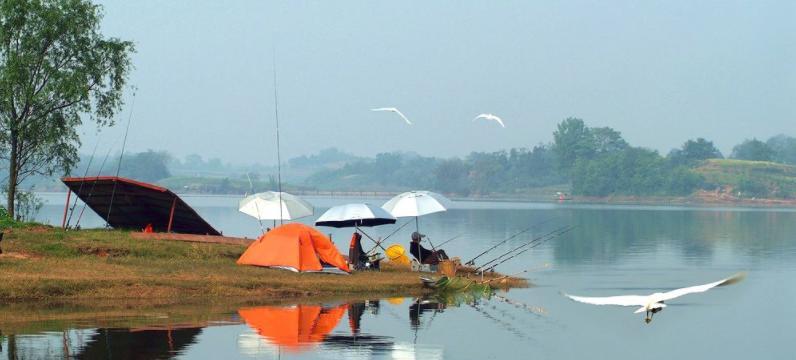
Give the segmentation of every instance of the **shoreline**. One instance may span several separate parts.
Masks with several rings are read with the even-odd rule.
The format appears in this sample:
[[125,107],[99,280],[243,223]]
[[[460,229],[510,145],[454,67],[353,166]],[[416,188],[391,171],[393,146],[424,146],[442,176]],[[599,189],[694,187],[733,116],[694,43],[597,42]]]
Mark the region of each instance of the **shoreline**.
[[[534,203],[556,205],[593,205],[652,206],[678,206],[700,208],[722,207],[747,208],[796,209],[796,199],[737,198],[728,196],[723,196],[703,192],[695,195],[678,197],[658,196],[622,196],[600,197],[574,196],[570,199],[564,200],[535,196],[514,196],[504,195],[459,197],[446,195],[453,201],[481,203],[487,202],[510,203]],[[300,192],[295,194],[308,197],[331,198],[345,198],[388,199],[400,192],[342,192]],[[184,193],[177,193],[179,197],[233,198],[243,198],[243,195],[233,194]],[[63,195],[66,199],[66,192],[42,192],[38,193],[53,196]]]
[[[149,303],[174,304],[188,302],[203,302],[254,301],[261,303],[282,301],[295,302],[315,298],[419,296],[432,292],[424,287],[419,277],[424,274],[385,264],[381,271],[361,271],[346,275],[302,273],[252,266],[239,266],[235,262],[247,247],[241,245],[143,239],[124,231],[90,230],[68,231],[46,226],[37,225],[23,228],[6,229],[0,257],[0,300],[3,304],[48,303],[72,304],[102,302],[120,303],[142,301]],[[512,278],[500,286],[511,287],[527,287],[527,280]],[[496,274],[488,274],[487,278],[501,276]]]

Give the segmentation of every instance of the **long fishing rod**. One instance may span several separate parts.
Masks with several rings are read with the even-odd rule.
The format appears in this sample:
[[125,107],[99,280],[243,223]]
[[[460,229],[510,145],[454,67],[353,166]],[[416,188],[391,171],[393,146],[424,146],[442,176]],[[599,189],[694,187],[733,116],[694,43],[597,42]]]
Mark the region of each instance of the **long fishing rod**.
[[552,236],[556,236],[556,234],[565,230],[569,227],[560,227],[562,228],[557,228],[547,233],[540,236],[534,238],[527,242],[515,247],[496,257],[477,267],[476,270],[477,271],[485,268],[491,264],[511,254],[532,244]]
[[488,261],[476,268],[476,269],[480,269],[485,267],[490,264],[504,257],[509,255],[514,252],[532,244],[545,238],[549,236],[553,236],[558,232],[565,230],[567,226],[563,227],[557,228],[549,232],[537,237],[533,238],[530,240],[515,247]]
[[274,108],[276,128],[277,161],[278,171],[278,187],[279,199],[280,209],[279,207],[280,215],[280,225],[284,224],[283,223],[282,200],[281,168],[280,140],[279,131],[278,104],[277,83],[276,63],[275,46],[273,46],[272,49],[273,74],[274,96]]
[[[260,214],[258,203],[256,197],[254,201],[256,211],[257,213],[258,222],[260,226],[261,232],[261,234],[265,234],[265,233],[262,221]],[[246,174],[248,181],[250,185],[250,190],[254,196],[254,190],[253,183],[249,175],[249,172],[246,172]],[[280,205],[280,211],[281,209],[281,203]]]
[[389,239],[392,236],[403,228],[407,225],[411,223],[411,221],[408,221],[395,230],[375,245],[369,250],[365,253],[370,253],[378,247],[380,247],[380,243],[385,241]]
[[[355,226],[355,230],[356,232],[360,232],[372,241],[379,247],[386,252],[386,250],[381,244],[379,241],[377,241],[363,231],[361,231],[359,230],[359,226]],[[375,250],[375,247],[374,248]]]
[[106,219],[106,228],[110,226],[109,223],[111,213],[117,185],[118,181],[117,182],[126,146],[127,137],[128,135],[130,126],[135,103],[135,94],[134,92],[130,111],[126,128],[123,141],[122,150],[120,154],[119,160],[116,171],[113,186]]
[[[88,195],[86,199],[90,199],[92,196],[100,175],[109,156],[112,149],[109,147],[99,169],[90,189]],[[79,226],[80,221],[87,206],[87,202],[84,202],[79,215],[75,224],[75,228]]]
[[487,253],[493,250],[499,246],[514,238],[531,230],[545,223],[557,218],[556,216],[546,219],[527,228],[503,240],[491,247],[476,256],[463,264],[468,265],[473,265],[475,260],[476,260]]
[[548,238],[541,242],[539,242],[507,258],[506,258],[482,271],[489,271],[511,259],[524,253],[532,249],[541,245],[550,240],[560,237],[576,228],[574,227],[570,227],[562,232]]
[[439,244],[438,243],[438,247],[441,247],[449,242],[450,242],[459,238],[465,234],[460,234],[456,236],[447,240]]
[[487,280],[480,282],[482,284],[489,284],[490,282],[497,281],[514,277],[521,274],[537,271],[549,268],[551,264],[546,264],[540,267],[526,269],[515,273]]
[[76,194],[74,202],[69,211],[69,215],[65,224],[65,229],[68,229],[78,201],[79,194],[82,194],[82,190],[84,185],[85,179],[92,163],[98,147],[99,143],[99,139],[97,139],[93,150],[86,168],[83,175],[81,179],[80,185]]

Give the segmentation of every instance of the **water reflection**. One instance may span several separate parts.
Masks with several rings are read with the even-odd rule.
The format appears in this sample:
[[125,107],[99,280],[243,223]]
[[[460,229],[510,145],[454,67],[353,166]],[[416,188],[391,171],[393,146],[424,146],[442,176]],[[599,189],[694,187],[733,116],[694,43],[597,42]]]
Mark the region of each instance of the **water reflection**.
[[[362,300],[324,304],[301,304],[286,306],[247,306],[215,315],[203,314],[204,318],[193,322],[161,315],[141,318],[114,319],[109,322],[101,319],[71,320],[65,323],[49,322],[8,328],[18,333],[0,333],[0,358],[15,359],[41,358],[112,359],[165,359],[179,357],[197,357],[215,358],[213,351],[228,358],[242,357],[271,358],[343,358],[444,359],[447,350],[432,334],[463,330],[468,327],[450,328],[450,321],[490,325],[521,338],[528,338],[521,327],[528,324],[509,307],[499,308],[505,301],[504,296],[479,292],[417,298],[401,298]],[[130,322],[130,327],[100,325]],[[235,338],[232,356],[227,342]],[[206,350],[208,345],[222,350]]]
[[287,307],[273,306],[267,306],[252,308],[246,308],[238,310],[239,315],[245,323],[273,345],[288,351],[298,351],[316,343],[320,343],[337,325],[349,306],[345,304],[332,307],[325,307],[318,305],[299,305]]
[[179,354],[186,348],[195,342],[197,337],[202,331],[202,327],[185,326],[173,328],[160,327],[144,328],[108,328],[68,329],[57,332],[48,332],[26,335],[9,334],[4,341],[0,341],[0,354],[5,353],[8,360],[54,358],[95,359],[111,358],[116,359],[169,359]]

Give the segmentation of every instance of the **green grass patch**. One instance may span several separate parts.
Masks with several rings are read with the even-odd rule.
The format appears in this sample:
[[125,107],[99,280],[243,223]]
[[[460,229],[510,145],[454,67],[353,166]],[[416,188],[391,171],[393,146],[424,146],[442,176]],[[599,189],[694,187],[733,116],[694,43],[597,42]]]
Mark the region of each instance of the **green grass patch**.
[[709,159],[694,170],[704,177],[707,186],[727,188],[735,194],[747,198],[755,197],[760,198],[789,199],[796,198],[796,167],[788,165],[770,162],[729,159]]

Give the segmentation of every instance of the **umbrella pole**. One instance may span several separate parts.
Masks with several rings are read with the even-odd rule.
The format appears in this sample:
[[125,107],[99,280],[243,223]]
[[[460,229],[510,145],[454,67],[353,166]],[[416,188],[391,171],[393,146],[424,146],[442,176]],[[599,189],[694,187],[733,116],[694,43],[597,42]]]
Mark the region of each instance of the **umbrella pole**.
[[422,252],[420,246],[420,242],[422,238],[420,237],[419,228],[419,218],[417,215],[415,218],[416,227],[416,231],[418,234],[418,253],[421,266],[423,263],[423,257]]

